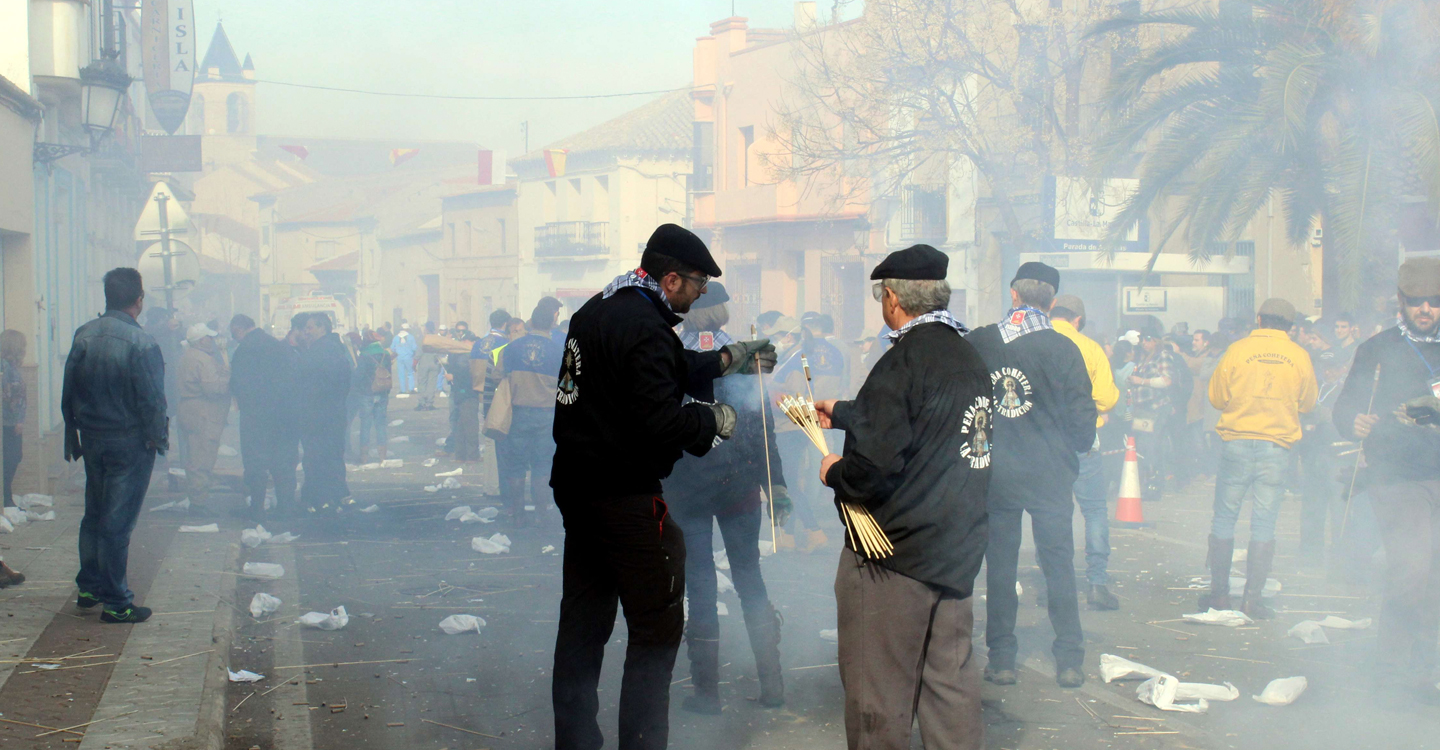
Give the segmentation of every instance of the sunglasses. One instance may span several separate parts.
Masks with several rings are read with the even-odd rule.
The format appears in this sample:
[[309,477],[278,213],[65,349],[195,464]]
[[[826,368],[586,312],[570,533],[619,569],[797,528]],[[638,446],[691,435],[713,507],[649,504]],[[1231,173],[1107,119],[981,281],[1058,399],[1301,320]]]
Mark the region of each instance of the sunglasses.
[[1427,303],[1433,308],[1440,309],[1440,295],[1420,296],[1403,295],[1404,303],[1407,307],[1419,307],[1423,304]]

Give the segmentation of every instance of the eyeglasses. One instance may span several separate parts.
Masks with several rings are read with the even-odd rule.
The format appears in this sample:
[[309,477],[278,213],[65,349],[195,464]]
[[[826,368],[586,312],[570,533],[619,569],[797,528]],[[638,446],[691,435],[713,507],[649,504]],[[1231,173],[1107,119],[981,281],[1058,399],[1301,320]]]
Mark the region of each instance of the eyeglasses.
[[1440,309],[1440,295],[1420,296],[1403,295],[1404,303],[1407,307],[1419,307],[1427,303],[1433,308]]
[[692,276],[684,274],[676,274],[684,279],[688,280],[695,284],[700,291],[703,292],[707,289],[709,278],[705,276]]
[[881,301],[883,297],[885,287],[883,281],[879,281],[872,285],[872,295],[875,301]]

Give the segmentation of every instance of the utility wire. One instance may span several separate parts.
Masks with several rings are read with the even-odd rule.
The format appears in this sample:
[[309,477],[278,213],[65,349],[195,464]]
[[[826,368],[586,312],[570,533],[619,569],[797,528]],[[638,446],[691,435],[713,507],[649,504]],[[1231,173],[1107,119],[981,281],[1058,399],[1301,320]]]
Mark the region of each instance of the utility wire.
[[307,89],[391,97],[471,101],[543,101],[601,99],[662,94],[691,89],[689,86],[669,89],[585,95],[537,96],[474,96],[431,94],[408,92],[385,92],[267,80],[256,80],[256,83]]

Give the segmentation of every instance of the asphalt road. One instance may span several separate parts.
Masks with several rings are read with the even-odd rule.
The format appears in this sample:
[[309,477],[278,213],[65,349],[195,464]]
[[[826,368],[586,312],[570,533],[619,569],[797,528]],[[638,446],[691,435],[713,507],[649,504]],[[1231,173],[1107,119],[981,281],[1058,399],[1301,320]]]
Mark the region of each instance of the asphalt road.
[[[390,434],[410,436],[391,450],[405,467],[350,474],[356,504],[334,518],[310,518],[269,529],[303,534],[294,544],[242,551],[241,561],[281,561],[288,569],[280,582],[240,577],[234,604],[242,611],[258,590],[282,596],[282,610],[260,620],[238,613],[230,665],[267,675],[260,683],[231,683],[226,704],[228,748],[538,748],[551,746],[550,673],[560,590],[561,532],[557,521],[529,530],[442,520],[456,504],[484,508],[495,483],[483,466],[466,465],[461,489],[427,493],[422,488],[457,465],[443,458],[431,469],[420,466],[446,427],[445,411],[415,413],[408,401],[391,401],[391,418],[406,420]],[[1298,501],[1284,504],[1275,577],[1283,583],[1277,620],[1234,629],[1178,621],[1196,608],[1190,578],[1202,574],[1211,485],[1198,480],[1184,492],[1144,508],[1155,529],[1113,531],[1111,568],[1122,603],[1120,612],[1081,612],[1087,636],[1086,687],[1076,691],[1056,687],[1048,650],[1053,634],[1032,593],[1039,576],[1031,551],[1021,551],[1025,586],[1020,612],[1021,680],[1015,687],[984,686],[988,746],[992,748],[1440,748],[1440,713],[1405,695],[1375,689],[1367,672],[1375,631],[1330,631],[1330,645],[1306,646],[1285,634],[1297,622],[1331,613],[1354,619],[1377,616],[1378,600],[1366,591],[1327,584],[1323,571],[1297,568]],[[735,594],[722,594],[722,695],[727,708],[721,717],[697,717],[678,709],[688,687],[688,665],[682,648],[672,687],[671,747],[695,749],[844,747],[842,696],[834,645],[819,635],[836,624],[832,588],[839,533],[831,533],[832,545],[812,555],[785,553],[763,560],[767,583],[786,620],[781,648],[789,702],[783,710],[765,710],[748,700],[759,692]],[[1213,704],[1204,715],[1163,712],[1135,700],[1136,681],[1103,684],[1097,667],[1102,653],[1121,655],[1195,682],[1234,683],[1240,700]],[[625,630],[622,616],[615,629],[601,685],[601,726],[613,747]],[[1272,678],[1306,675],[1310,689],[1293,705],[1276,708],[1252,700]],[[351,616],[346,628],[329,632],[295,625],[298,614],[342,606]],[[450,614],[476,614],[488,623],[479,634],[444,635],[437,624]],[[509,554],[485,555],[471,551],[470,538],[499,531],[513,539]],[[977,634],[983,634],[984,603],[977,602]],[[378,504],[374,514],[354,512]]]

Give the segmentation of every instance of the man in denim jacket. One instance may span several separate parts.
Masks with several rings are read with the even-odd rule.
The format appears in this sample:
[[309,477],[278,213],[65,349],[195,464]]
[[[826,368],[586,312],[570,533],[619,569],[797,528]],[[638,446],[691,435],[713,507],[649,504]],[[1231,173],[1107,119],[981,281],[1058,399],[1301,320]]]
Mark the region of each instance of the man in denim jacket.
[[102,623],[139,623],[149,618],[151,609],[133,605],[133,592],[127,587],[126,574],[130,538],[150,482],[156,455],[168,450],[168,422],[164,389],[164,361],[156,341],[135,321],[143,308],[144,290],[140,273],[132,268],[115,268],[103,276],[107,312],[77,329],[65,367],[61,409],[65,423],[65,459],[83,459],[86,475],[85,511],[79,533],[80,570],[76,580],[79,591],[76,605],[85,610],[103,604]]

